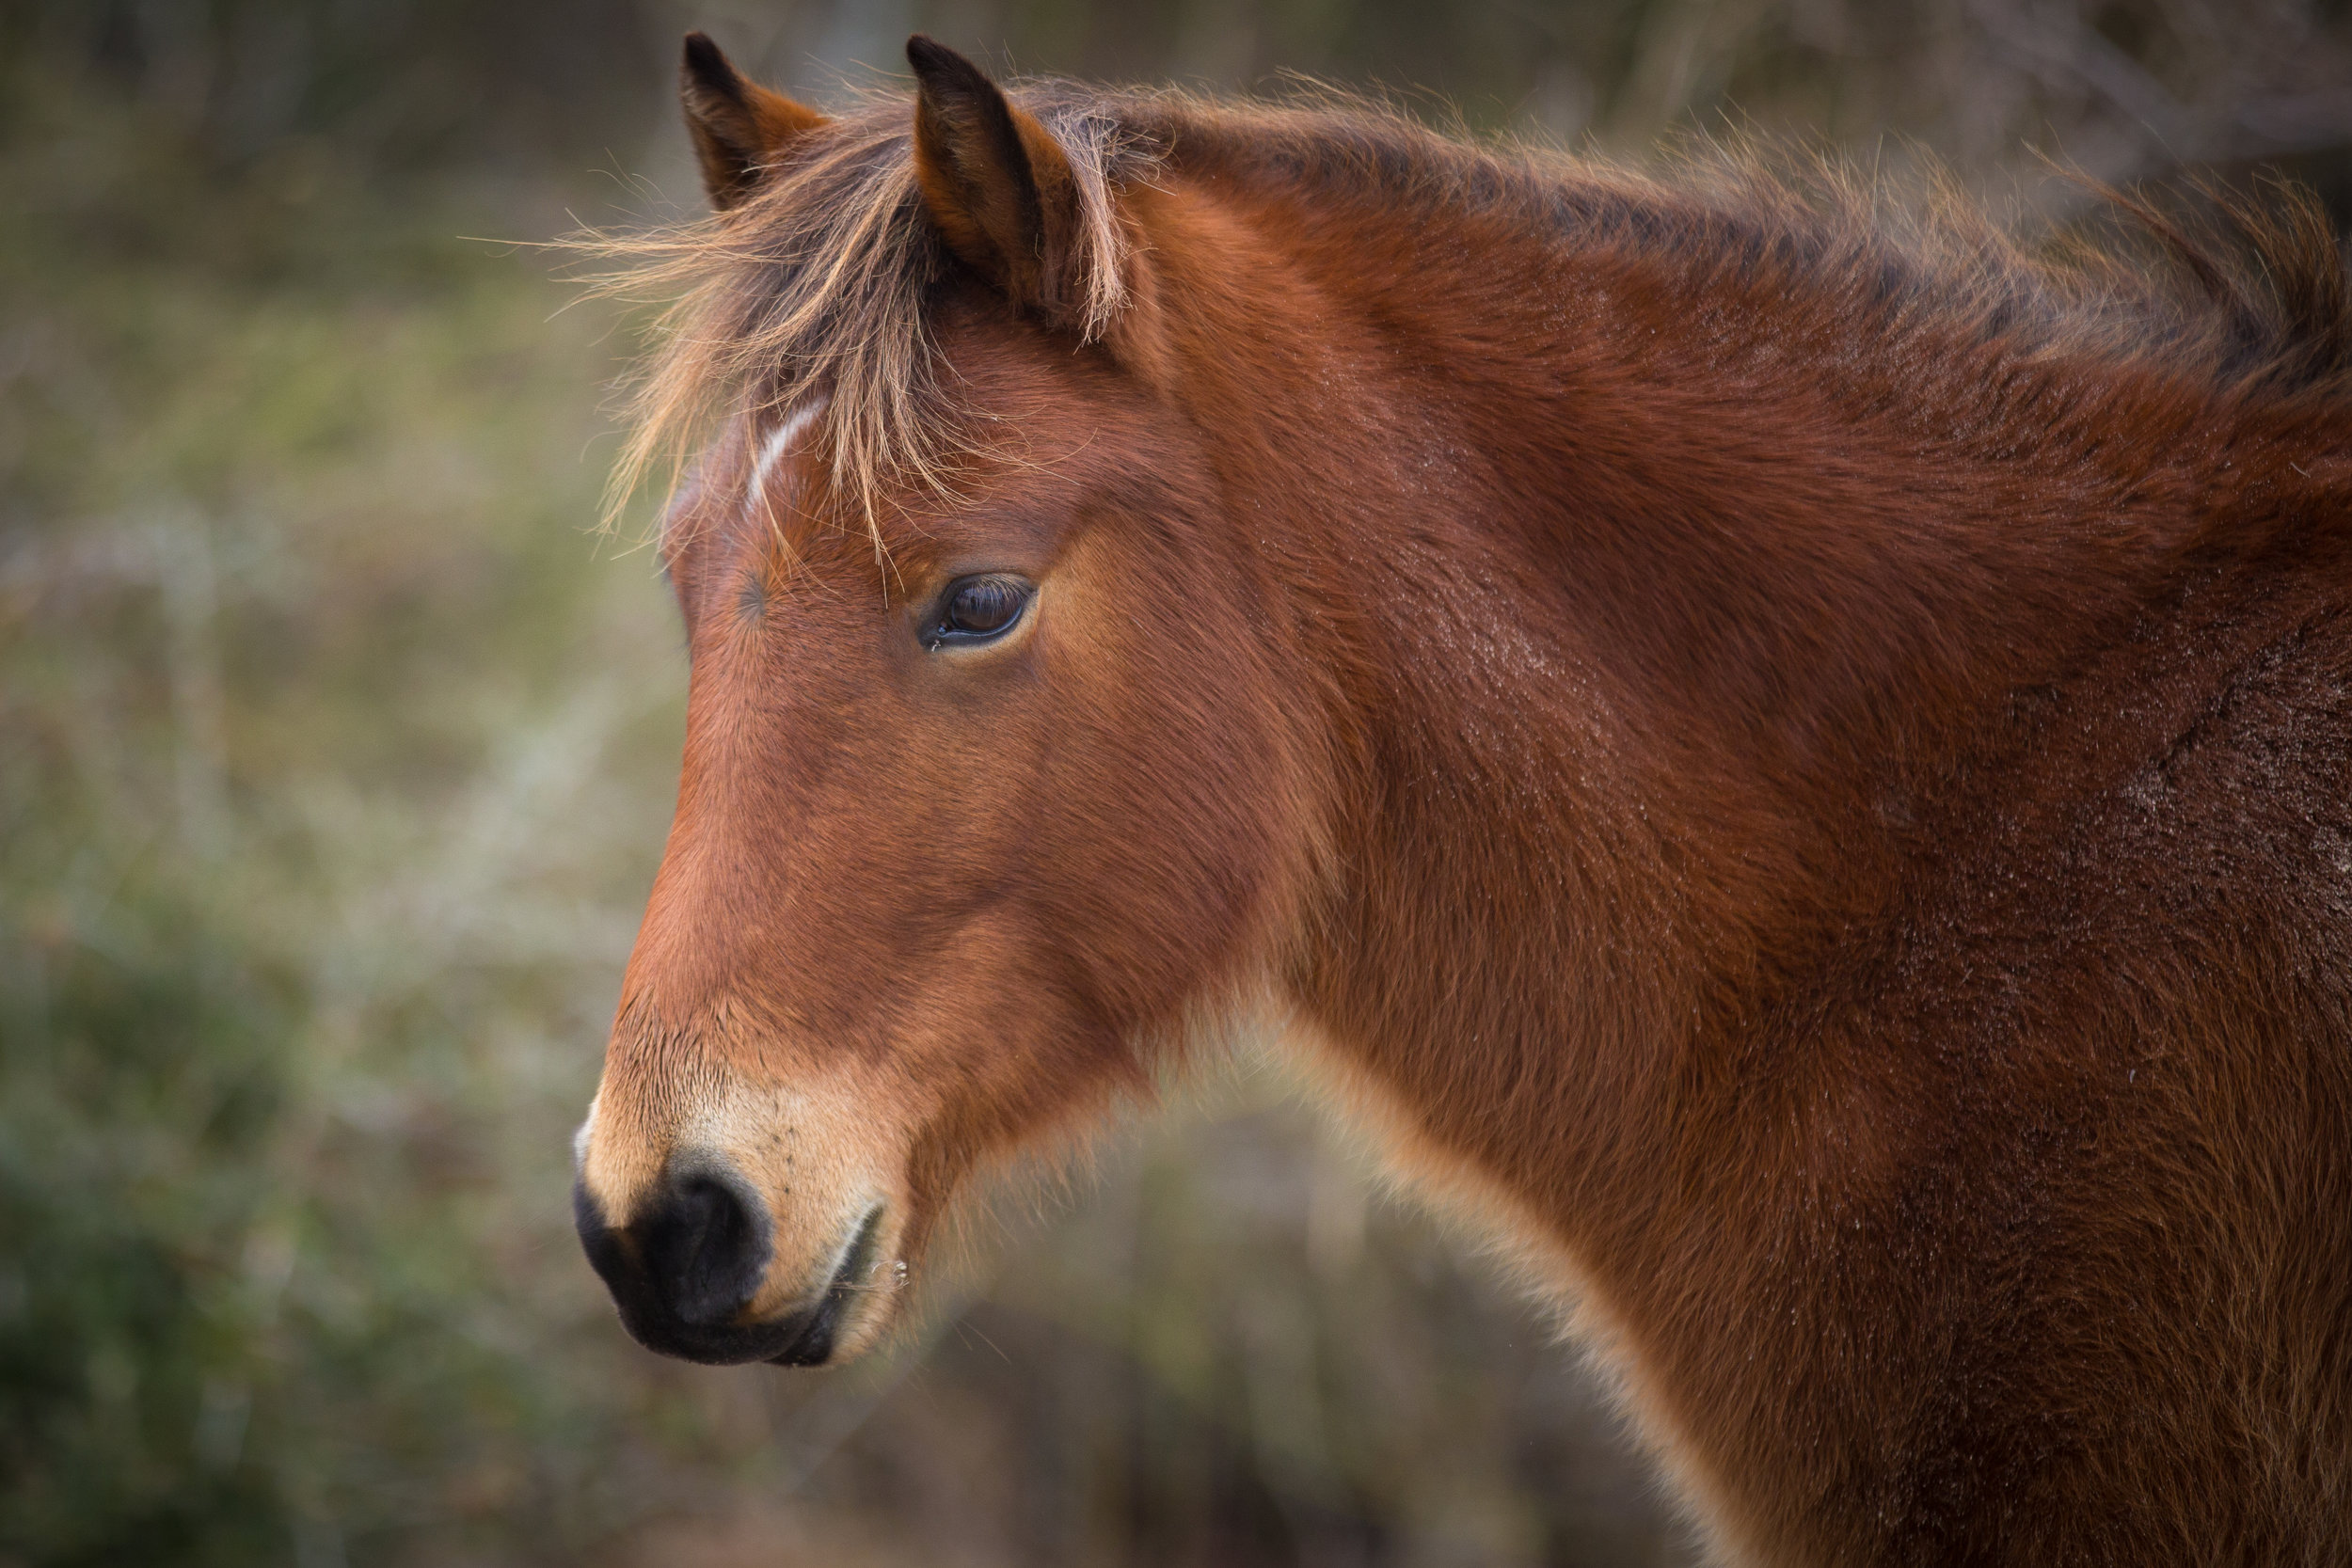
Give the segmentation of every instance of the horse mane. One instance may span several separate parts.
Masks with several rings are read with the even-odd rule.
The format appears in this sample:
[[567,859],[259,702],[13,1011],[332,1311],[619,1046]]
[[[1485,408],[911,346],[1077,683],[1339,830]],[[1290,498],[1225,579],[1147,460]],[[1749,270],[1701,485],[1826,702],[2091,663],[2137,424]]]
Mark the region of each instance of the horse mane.
[[[853,499],[871,524],[877,497],[893,483],[943,487],[955,449],[927,328],[928,294],[951,263],[924,216],[913,167],[911,112],[904,97],[873,94],[791,150],[743,206],[690,223],[627,234],[589,233],[573,245],[623,265],[589,281],[599,295],[662,304],[652,353],[627,399],[631,430],[608,496],[610,516],[661,466],[675,474],[725,416],[748,409],[755,425],[823,395],[822,431],[835,491]],[[1071,159],[1082,216],[1076,266],[1087,339],[1098,337],[1125,304],[1127,240],[1113,210],[1113,186],[1144,175],[1150,162],[1088,98],[1067,89],[1052,103],[1024,97]]]
[[[2099,200],[2091,223],[2035,243],[1999,222],[1947,174],[1931,168],[1922,196],[1836,155],[1790,153],[1750,139],[1692,139],[1655,175],[1548,148],[1443,135],[1390,104],[1319,87],[1308,103],[1219,100],[1176,89],[1107,89],[1046,79],[1010,89],[1069,155],[1083,217],[1075,264],[1086,340],[1101,339],[1127,306],[1137,250],[1114,204],[1120,188],[1200,166],[1395,208],[1399,217],[1497,217],[1534,237],[1641,252],[1698,286],[1730,276],[1768,279],[1883,341],[1927,337],[1990,343],[2023,360],[2068,355],[2163,369],[2233,400],[2352,397],[2352,288],[2326,211],[2309,189],[2272,178],[2259,197],[2198,183],[2164,198],[2084,183]],[[878,91],[793,149],[743,206],[698,221],[628,233],[590,232],[572,245],[620,265],[589,281],[601,295],[665,305],[627,402],[630,434],[608,497],[613,515],[658,467],[675,475],[722,422],[748,410],[745,434],[821,394],[822,433],[834,487],[874,527],[876,499],[893,484],[945,489],[962,440],[926,325],[930,294],[954,264],[924,218],[913,167],[908,100]]]

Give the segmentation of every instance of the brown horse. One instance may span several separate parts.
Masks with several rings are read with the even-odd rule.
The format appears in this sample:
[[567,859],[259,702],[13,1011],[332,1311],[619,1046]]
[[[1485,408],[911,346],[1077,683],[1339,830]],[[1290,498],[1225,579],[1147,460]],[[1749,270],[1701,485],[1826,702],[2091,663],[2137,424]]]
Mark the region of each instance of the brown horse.
[[639,460],[696,446],[660,541],[692,649],[677,811],[580,1148],[580,1229],[637,1337],[694,1360],[826,1364],[874,1345],[946,1206],[977,1171],[1088,1126],[1244,1019],[1277,1026],[1409,1174],[1516,1238],[1621,1373],[1629,1407],[1724,1557],[1759,1562],[2335,1563],[2352,1551],[2352,298],[2330,233],[2306,198],[2145,224],[2061,262],[2034,259],[1957,208],[1899,220],[1836,181],[1714,164],[1661,182],[1564,159],[1462,146],[1365,106],[1263,107],[1040,85],[1009,97],[954,53],[914,40],[916,93],[828,119],[748,83],[699,35],[686,47],[685,103],[717,215],[641,245],[681,313],[647,384]]

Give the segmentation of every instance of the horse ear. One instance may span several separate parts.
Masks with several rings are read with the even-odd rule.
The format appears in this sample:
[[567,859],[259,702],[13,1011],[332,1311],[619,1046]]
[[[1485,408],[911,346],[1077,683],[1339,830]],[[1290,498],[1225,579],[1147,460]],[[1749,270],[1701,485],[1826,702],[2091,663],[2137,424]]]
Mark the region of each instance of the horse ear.
[[826,117],[744,78],[707,37],[697,31],[686,34],[680,70],[680,98],[711,202],[720,212],[734,208],[753,195],[765,172],[794,139],[828,122]]
[[906,52],[918,82],[914,145],[914,170],[931,221],[949,249],[1024,309],[1058,318],[1075,309],[1067,297],[1079,218],[1076,182],[1068,157],[1050,134],[1032,117],[1009,102],[1000,89],[968,59],[920,34],[911,37]]

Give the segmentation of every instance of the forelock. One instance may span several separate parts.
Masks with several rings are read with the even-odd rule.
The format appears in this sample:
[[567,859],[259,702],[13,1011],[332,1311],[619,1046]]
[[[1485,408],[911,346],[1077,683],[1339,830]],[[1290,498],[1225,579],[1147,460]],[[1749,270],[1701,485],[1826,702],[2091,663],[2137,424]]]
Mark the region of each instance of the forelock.
[[[594,280],[601,293],[662,303],[654,349],[628,397],[632,434],[613,480],[614,511],[658,468],[675,473],[723,421],[741,414],[749,429],[771,429],[792,410],[823,403],[821,436],[834,493],[873,528],[880,496],[893,486],[943,490],[958,457],[958,420],[943,382],[926,312],[946,259],[922,208],[913,165],[911,100],[878,94],[798,141],[748,203],[700,221],[622,236],[592,235],[587,248],[621,261],[620,270]],[[1147,170],[1151,155],[1125,133],[1111,99],[1060,83],[1016,86],[1012,96],[1045,126],[1071,161],[1081,214],[1073,260],[1086,339],[1101,336],[1126,303],[1128,246],[1115,206],[1117,187]]]

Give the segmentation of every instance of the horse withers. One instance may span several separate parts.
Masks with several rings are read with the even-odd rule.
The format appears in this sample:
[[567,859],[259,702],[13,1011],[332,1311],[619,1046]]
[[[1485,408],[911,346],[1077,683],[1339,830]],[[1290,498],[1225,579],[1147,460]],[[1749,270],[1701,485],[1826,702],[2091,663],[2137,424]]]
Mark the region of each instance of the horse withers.
[[1779,174],[1728,154],[1661,181],[1547,155],[1462,146],[1362,104],[1279,107],[1042,84],[1009,95],[954,53],[914,40],[914,94],[829,118],[751,84],[695,35],[682,87],[714,216],[633,242],[637,278],[680,295],[628,471],[692,448],[660,532],[693,663],[678,806],[578,1151],[580,1231],[638,1338],[696,1361],[840,1362],[883,1336],[943,1215],[978,1172],[1081,1132],[1246,1022],[1275,1029],[1406,1174],[1511,1237],[1619,1372],[1637,1423],[1725,1558],[1764,1563],[2352,1561],[2352,314],[2334,239],[2308,199],[2230,205],[2201,230],[2143,209],[2145,242],[2041,261],[1958,205],[1898,217],[1834,174]]

